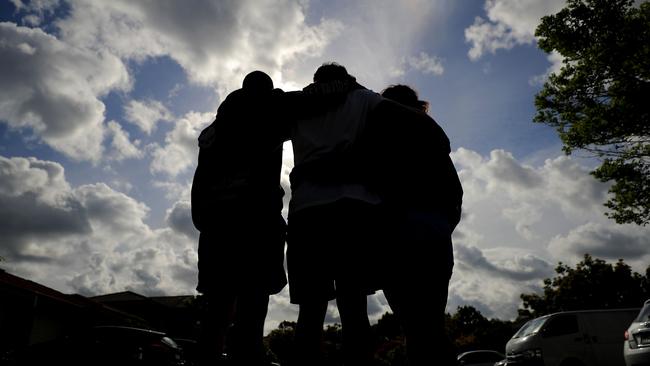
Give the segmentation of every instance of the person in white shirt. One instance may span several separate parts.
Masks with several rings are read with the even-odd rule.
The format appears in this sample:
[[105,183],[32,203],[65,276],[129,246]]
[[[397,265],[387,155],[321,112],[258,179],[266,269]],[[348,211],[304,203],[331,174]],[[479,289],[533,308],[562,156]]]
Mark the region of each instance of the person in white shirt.
[[368,116],[383,99],[380,95],[359,85],[343,66],[332,63],[321,66],[314,75],[314,83],[303,89],[297,109],[302,110],[289,133],[293,145],[295,166],[290,176],[292,196],[289,206],[287,264],[291,302],[300,305],[296,334],[297,365],[318,365],[320,339],[329,300],[336,299],[342,325],[344,361],[345,365],[366,365],[371,361],[370,342],[370,329],[366,307],[366,298],[374,289],[367,267],[371,262],[367,255],[376,238],[380,199],[365,183],[360,164],[360,143]]

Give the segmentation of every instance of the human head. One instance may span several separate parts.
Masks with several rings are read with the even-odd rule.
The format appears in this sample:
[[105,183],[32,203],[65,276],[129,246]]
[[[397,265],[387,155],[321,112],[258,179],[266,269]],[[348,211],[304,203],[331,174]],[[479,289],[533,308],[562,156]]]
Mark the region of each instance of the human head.
[[244,90],[256,93],[270,93],[273,89],[273,84],[272,80],[269,75],[261,71],[256,70],[246,75],[243,81],[242,86]]
[[426,112],[428,111],[429,103],[425,101],[419,100],[417,92],[409,86],[400,84],[395,84],[397,85],[392,85],[385,89],[381,94],[384,97],[392,100],[407,106]]
[[313,75],[313,79],[314,83],[324,83],[334,81],[356,81],[356,78],[348,74],[348,73],[345,67],[335,62],[331,62],[329,63],[325,63],[319,67]]

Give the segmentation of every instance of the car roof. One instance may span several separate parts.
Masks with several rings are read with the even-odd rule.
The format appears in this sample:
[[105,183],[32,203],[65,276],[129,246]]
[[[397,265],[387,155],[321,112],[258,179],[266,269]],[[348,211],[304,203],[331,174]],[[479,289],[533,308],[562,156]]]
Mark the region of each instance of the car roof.
[[[578,310],[565,311],[557,312],[541,316],[531,319],[531,320],[554,316],[564,314],[586,314],[601,313],[622,312],[631,311],[629,312],[635,311],[639,311],[641,308],[620,308],[616,309],[600,309]],[[646,304],[650,303],[649,299]]]

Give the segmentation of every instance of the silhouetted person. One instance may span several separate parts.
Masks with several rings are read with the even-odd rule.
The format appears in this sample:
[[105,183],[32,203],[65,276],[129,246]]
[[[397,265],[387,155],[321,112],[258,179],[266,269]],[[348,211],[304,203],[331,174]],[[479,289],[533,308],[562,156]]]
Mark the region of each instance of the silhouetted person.
[[372,289],[365,275],[366,253],[373,244],[379,198],[366,187],[359,173],[357,145],[369,114],[383,98],[359,85],[343,66],[336,64],[323,64],[314,74],[313,83],[303,89],[300,102],[295,103],[302,111],[290,134],[293,145],[295,166],[290,176],[292,195],[289,207],[287,261],[291,302],[300,306],[296,332],[297,365],[318,365],[321,334],[329,300],[336,298],[343,332],[344,365],[366,366],[371,356],[369,346],[369,327],[366,296]]
[[214,122],[201,132],[199,139],[200,153],[192,187],[192,219],[200,233],[198,253],[199,280],[197,290],[205,296],[206,305],[201,324],[202,330],[199,342],[203,364],[217,364],[223,352],[225,336],[232,324],[232,342],[231,351],[233,359],[239,365],[261,365],[264,357],[262,341],[264,324],[270,295],[278,292],[287,284],[283,264],[284,258],[285,222],[281,215],[283,190],[280,186],[280,175],[282,160],[282,144],[286,136],[275,103],[281,90],[274,90],[271,78],[263,72],[253,71],[244,78],[243,87],[230,93],[220,106]]
[[[383,91],[381,95],[402,105],[386,101],[377,108],[368,131],[374,147],[372,156],[374,167],[374,186],[380,194],[386,210],[388,245],[382,249],[384,256],[380,261],[384,293],[392,309],[398,317],[404,332],[409,361],[412,366],[431,365],[456,365],[455,351],[445,333],[445,310],[453,264],[453,255],[451,235],[460,218],[463,191],[455,169],[449,155],[450,143],[442,128],[427,115],[428,103],[420,100],[414,90],[404,85],[394,85]],[[398,166],[399,174],[387,170],[387,166]]]

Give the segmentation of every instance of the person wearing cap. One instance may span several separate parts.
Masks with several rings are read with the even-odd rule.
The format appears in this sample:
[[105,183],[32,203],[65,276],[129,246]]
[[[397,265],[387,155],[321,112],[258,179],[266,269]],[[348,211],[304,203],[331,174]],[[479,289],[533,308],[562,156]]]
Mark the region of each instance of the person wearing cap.
[[287,136],[276,103],[282,91],[274,88],[271,78],[261,71],[253,71],[244,78],[242,88],[231,92],[220,105],[214,122],[202,131],[198,139],[199,149],[198,165],[194,175],[191,196],[193,224],[200,231],[198,251],[198,290],[204,299],[201,320],[201,335],[199,341],[200,363],[215,365],[225,361],[223,356],[226,334],[232,325],[229,351],[233,362],[238,365],[264,365],[263,329],[268,307],[269,296],[282,290],[287,282],[283,264],[286,224],[281,215],[283,191],[280,185],[282,158],[282,145]]

